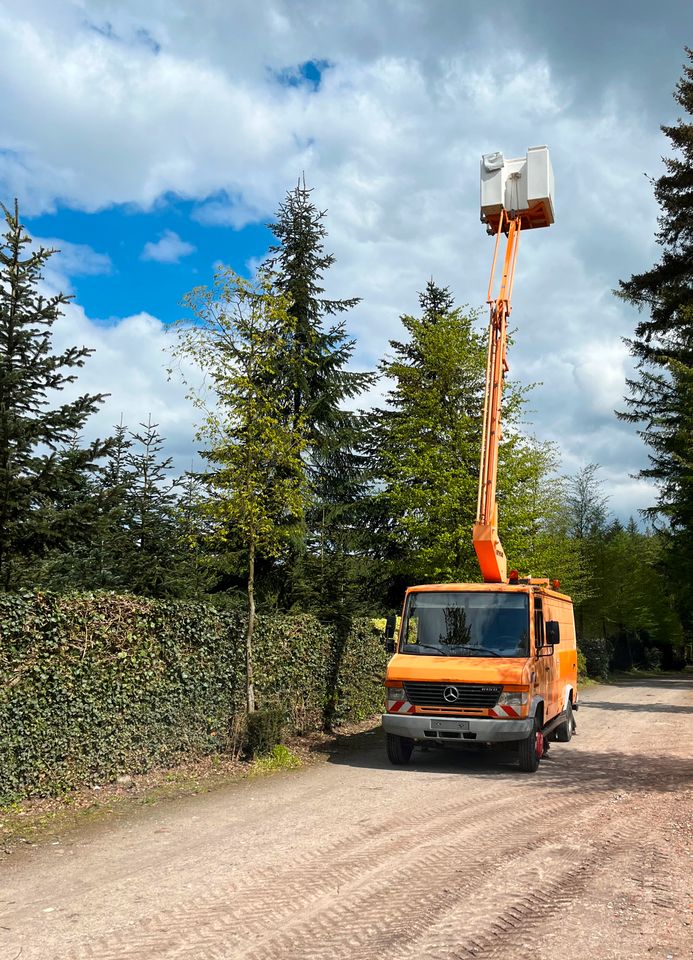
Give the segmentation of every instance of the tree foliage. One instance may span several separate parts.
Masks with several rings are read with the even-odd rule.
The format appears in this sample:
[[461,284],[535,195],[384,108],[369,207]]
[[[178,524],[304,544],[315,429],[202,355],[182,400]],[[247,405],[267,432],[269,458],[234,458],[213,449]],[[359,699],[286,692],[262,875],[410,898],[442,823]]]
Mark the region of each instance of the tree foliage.
[[677,585],[679,609],[690,635],[693,631],[693,419],[693,185],[693,51],[686,47],[689,61],[673,95],[687,116],[662,128],[674,151],[674,155],[664,158],[665,173],[654,182],[654,193],[660,209],[656,239],[661,249],[660,259],[651,269],[620,283],[619,295],[644,313],[631,340],[627,341],[637,364],[636,376],[627,381],[626,410],[619,413],[619,418],[640,425],[640,434],[649,448],[649,464],[639,475],[656,481],[658,489],[657,502],[648,510],[651,518],[663,517],[667,523],[665,560],[673,583]]
[[347,622],[354,611],[349,600],[354,594],[356,572],[350,558],[356,548],[355,506],[364,493],[364,463],[360,452],[363,434],[363,417],[346,406],[374,382],[373,374],[349,369],[355,345],[346,332],[344,315],[360,302],[358,297],[341,299],[325,296],[325,275],[335,263],[334,255],[325,251],[326,211],[318,210],[304,179],[287,193],[270,228],[278,243],[271,247],[268,260],[276,290],[287,299],[287,323],[283,331],[284,347],[280,363],[288,403],[285,412],[286,421],[307,426],[306,460],[310,485],[310,499],[303,527],[295,532],[290,568],[282,570],[284,600],[314,610],[327,619]]
[[197,436],[208,445],[203,454],[212,467],[207,477],[211,495],[205,507],[214,519],[214,536],[222,546],[230,539],[243,545],[247,557],[248,629],[247,637],[248,689],[248,710],[254,710],[252,675],[252,639],[255,615],[255,565],[257,556],[276,557],[283,551],[291,526],[303,515],[306,503],[306,476],[302,455],[306,447],[307,427],[300,409],[288,421],[284,415],[291,386],[280,367],[287,348],[287,336],[295,327],[286,295],[276,293],[275,279],[267,269],[260,272],[256,281],[247,281],[226,267],[217,272],[213,289],[196,288],[184,300],[195,316],[196,324],[181,328],[178,353],[187,357],[208,376],[213,407],[203,393],[193,396],[204,416]]
[[420,297],[421,316],[402,316],[401,321],[408,336],[404,342],[390,340],[391,356],[380,363],[380,373],[391,382],[387,407],[376,410],[372,419],[374,490],[372,513],[381,556],[387,563],[396,582],[448,581],[475,578],[477,573],[471,543],[471,531],[474,518],[480,437],[480,414],[484,375],[485,352],[483,336],[473,331],[474,314],[467,314],[454,306],[449,292],[430,281]]
[[76,380],[76,372],[93,352],[85,347],[71,347],[59,354],[52,351],[52,329],[68,299],[62,293],[47,297],[41,290],[42,270],[54,251],[43,248],[31,250],[31,240],[20,221],[16,201],[12,211],[1,204],[6,226],[0,246],[0,589],[6,590],[21,583],[31,560],[49,548],[63,522],[69,525],[74,517],[73,504],[68,492],[84,484],[107,445],[99,441],[81,447],[76,440],[88,417],[97,409],[105,395],[83,395],[72,401],[59,402],[59,393]]

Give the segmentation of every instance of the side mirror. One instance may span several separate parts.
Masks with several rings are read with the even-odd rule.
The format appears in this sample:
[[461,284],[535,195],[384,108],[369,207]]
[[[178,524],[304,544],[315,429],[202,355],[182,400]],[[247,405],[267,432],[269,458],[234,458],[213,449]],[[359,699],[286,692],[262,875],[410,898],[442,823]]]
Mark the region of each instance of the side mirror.
[[560,644],[560,626],[558,621],[547,621],[545,627],[547,644],[554,646]]
[[387,616],[385,630],[386,652],[391,653],[395,653],[395,646],[394,637],[397,619],[395,614],[391,614]]

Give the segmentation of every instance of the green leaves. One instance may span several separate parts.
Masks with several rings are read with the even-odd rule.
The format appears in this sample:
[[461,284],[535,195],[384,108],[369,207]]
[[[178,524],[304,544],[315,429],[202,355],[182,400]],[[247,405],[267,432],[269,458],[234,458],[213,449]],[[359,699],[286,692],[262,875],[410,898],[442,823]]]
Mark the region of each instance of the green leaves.
[[[178,757],[228,751],[234,748],[234,718],[245,711],[245,619],[204,603],[156,600],[103,593],[57,596],[38,593],[0,596],[0,803],[22,796],[40,796],[142,770],[157,764],[174,764]],[[280,705],[293,729],[305,730],[321,724],[338,649],[335,632],[309,616],[258,616],[253,664],[259,705]],[[338,680],[337,717],[354,720],[375,713],[381,706],[385,654],[380,635],[366,622],[358,622],[347,639]]]
[[306,426],[301,417],[288,424],[284,416],[290,392],[278,373],[287,340],[295,326],[286,296],[275,293],[273,275],[264,269],[253,282],[247,280],[225,267],[216,273],[214,289],[196,288],[184,300],[196,316],[196,324],[179,328],[179,342],[174,354],[193,362],[205,374],[209,389],[192,395],[202,417],[197,436],[208,445],[204,455],[212,467],[205,480],[212,494],[204,507],[214,523],[213,534],[222,545],[230,538],[247,547],[252,543],[259,555],[276,556],[281,552],[289,528],[303,513],[307,497],[305,469],[302,457],[306,447]]

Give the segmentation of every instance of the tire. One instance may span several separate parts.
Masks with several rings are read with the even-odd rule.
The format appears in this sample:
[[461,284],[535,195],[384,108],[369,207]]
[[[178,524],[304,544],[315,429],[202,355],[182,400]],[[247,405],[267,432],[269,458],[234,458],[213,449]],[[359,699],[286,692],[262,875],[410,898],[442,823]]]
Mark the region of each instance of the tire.
[[540,760],[544,752],[544,739],[538,719],[535,717],[532,731],[528,737],[518,742],[518,757],[520,770],[527,772],[535,772],[538,768]]
[[404,765],[409,762],[415,742],[411,739],[388,733],[386,735],[386,748],[388,758],[393,765]]
[[555,738],[557,741],[566,743],[572,740],[574,720],[571,700],[569,700],[566,709],[566,719],[565,723],[558,727],[556,731]]

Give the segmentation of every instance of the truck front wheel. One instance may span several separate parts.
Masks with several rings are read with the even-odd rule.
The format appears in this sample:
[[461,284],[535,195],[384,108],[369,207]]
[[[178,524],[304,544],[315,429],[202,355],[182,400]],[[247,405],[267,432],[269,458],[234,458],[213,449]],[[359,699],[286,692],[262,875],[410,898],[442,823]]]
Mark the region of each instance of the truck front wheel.
[[415,742],[411,739],[388,733],[386,735],[386,746],[388,758],[393,765],[403,765],[408,763],[410,759]]
[[538,718],[535,716],[532,731],[528,737],[518,742],[518,750],[519,766],[522,771],[529,772],[534,772],[538,769],[539,763],[544,751],[544,739]]

